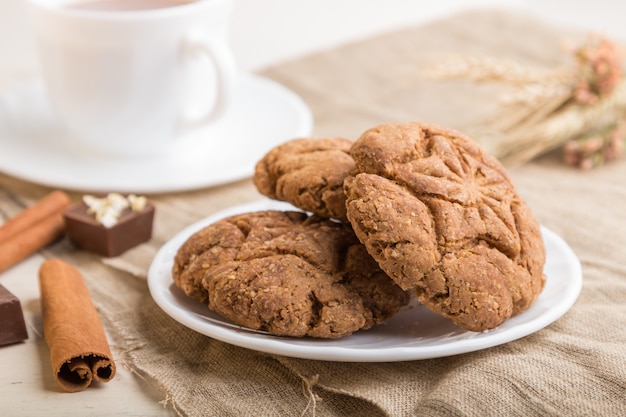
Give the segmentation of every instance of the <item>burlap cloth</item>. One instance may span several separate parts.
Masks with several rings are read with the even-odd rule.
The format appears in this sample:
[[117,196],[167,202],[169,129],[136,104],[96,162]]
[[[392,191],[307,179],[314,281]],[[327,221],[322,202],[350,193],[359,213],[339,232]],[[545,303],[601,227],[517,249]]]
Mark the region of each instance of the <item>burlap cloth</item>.
[[[215,341],[177,324],[157,307],[147,291],[145,273],[156,250],[182,228],[220,209],[261,198],[249,180],[205,190],[154,196],[157,206],[154,240],[105,263],[96,256],[76,251],[63,241],[44,254],[64,257],[82,270],[109,330],[119,337],[114,346],[120,361],[162,389],[165,401],[182,415],[199,416],[609,416],[626,415],[626,184],[626,159],[586,173],[562,165],[557,155],[549,155],[511,171],[514,181],[542,224],[564,237],[582,261],[585,287],[572,309],[557,322],[521,340],[473,353],[437,359],[394,363],[344,363],[303,360],[269,355]],[[474,11],[423,27],[406,29],[287,63],[264,72],[294,90],[310,104],[315,117],[315,136],[344,136],[355,138],[364,130],[379,123],[421,120],[461,128],[475,124],[497,105],[492,87],[480,87],[465,81],[440,82],[422,78],[419,71],[456,52],[502,56],[547,68],[564,63],[561,45],[570,35],[525,16],[499,11]],[[13,214],[48,191],[44,188],[0,175],[0,203],[5,216]]]

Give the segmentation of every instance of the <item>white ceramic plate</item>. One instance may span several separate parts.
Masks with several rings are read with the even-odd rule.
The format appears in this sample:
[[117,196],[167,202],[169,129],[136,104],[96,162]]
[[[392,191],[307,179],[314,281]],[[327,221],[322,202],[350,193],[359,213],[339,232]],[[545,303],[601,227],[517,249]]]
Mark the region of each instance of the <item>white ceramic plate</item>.
[[66,145],[71,139],[48,105],[42,83],[38,82],[24,86],[0,95],[0,171],[19,178],[50,186],[81,191],[104,192],[110,191],[144,193],[156,193],[187,190],[217,185],[249,177],[257,160],[274,146],[295,137],[310,135],[312,130],[312,116],[308,107],[296,94],[274,81],[249,74],[242,74],[234,107],[224,118],[211,126],[192,131],[179,138],[168,152],[148,158],[136,157],[123,157],[91,153]]
[[159,250],[149,270],[148,283],[151,294],[157,304],[170,316],[187,327],[210,337],[235,345],[263,352],[293,357],[320,360],[354,362],[387,362],[428,359],[466,353],[499,345],[524,337],[545,327],[561,317],[574,303],[582,289],[582,274],[579,260],[565,241],[552,231],[542,227],[542,232],[547,252],[547,258],[544,271],[547,276],[546,286],[536,302],[525,312],[510,319],[496,329],[480,333],[464,331],[415,302],[405,308],[385,324],[335,340],[281,337],[257,332],[234,325],[209,310],[206,306],[187,297],[174,285],[171,273],[174,255],[180,246],[196,231],[218,220],[234,214],[269,209],[294,209],[286,203],[264,200],[239,206],[218,213],[192,225],[179,233]]

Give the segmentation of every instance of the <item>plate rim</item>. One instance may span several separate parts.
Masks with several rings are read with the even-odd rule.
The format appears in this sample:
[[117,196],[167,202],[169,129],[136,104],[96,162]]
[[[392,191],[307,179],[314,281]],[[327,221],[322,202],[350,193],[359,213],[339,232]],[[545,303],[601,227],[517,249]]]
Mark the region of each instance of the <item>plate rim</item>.
[[[218,220],[235,214],[266,209],[293,210],[301,211],[288,203],[265,199],[228,207],[193,223],[176,234],[159,249],[148,270],[147,282],[150,294],[159,308],[176,321],[188,328],[206,336],[229,344],[262,352],[296,358],[329,361],[354,362],[395,362],[430,359],[462,354],[490,348],[523,338],[548,326],[563,316],[575,303],[582,289],[583,281],[581,262],[574,252],[561,236],[541,224],[541,233],[545,241],[558,248],[563,261],[571,268],[570,279],[562,293],[562,302],[551,306],[539,316],[529,321],[522,321],[524,313],[513,317],[495,330],[484,332],[466,332],[472,337],[448,342],[435,346],[395,346],[376,349],[356,349],[352,347],[336,346],[331,343],[336,339],[293,338],[270,335],[260,335],[233,324],[229,326],[214,324],[181,307],[170,302],[167,298],[166,293],[172,294],[169,288],[174,283],[170,272],[166,278],[159,272],[165,262],[171,267],[174,253],[183,242],[196,231]],[[511,327],[501,327],[516,321],[521,321]],[[436,346],[437,352],[432,352]],[[166,261],[168,255],[171,259]]]

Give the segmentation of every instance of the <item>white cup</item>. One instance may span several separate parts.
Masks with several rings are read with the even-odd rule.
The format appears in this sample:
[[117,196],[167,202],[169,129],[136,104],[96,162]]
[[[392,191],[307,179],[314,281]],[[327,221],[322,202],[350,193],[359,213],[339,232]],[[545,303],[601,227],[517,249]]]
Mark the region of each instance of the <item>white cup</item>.
[[[235,93],[238,69],[227,41],[233,0],[187,0],[186,4],[160,7],[160,2],[174,0],[141,0],[153,4],[151,9],[115,11],[96,8],[95,4],[103,0],[89,0],[95,3],[92,9],[80,9],[88,0],[27,0],[30,21],[37,38],[44,82],[50,104],[70,132],[68,146],[79,146],[89,151],[123,155],[143,155],[166,151],[183,131],[191,126],[212,124],[228,111]],[[188,92],[203,92],[200,103]],[[106,3],[123,2],[130,0],[106,0]]]

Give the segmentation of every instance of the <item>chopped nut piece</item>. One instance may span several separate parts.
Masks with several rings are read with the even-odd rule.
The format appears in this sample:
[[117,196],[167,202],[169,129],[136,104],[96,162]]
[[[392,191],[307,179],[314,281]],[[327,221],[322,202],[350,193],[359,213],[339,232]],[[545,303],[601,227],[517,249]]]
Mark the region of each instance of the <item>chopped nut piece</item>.
[[[146,241],[151,238],[154,213],[154,205],[150,203],[143,197],[128,198],[118,193],[112,193],[103,198],[85,195],[82,202],[73,205],[64,211],[65,230],[68,237],[76,246],[98,253],[104,256],[116,256],[135,246]],[[131,199],[135,204],[135,210],[132,207]],[[140,211],[137,207],[143,207]]]
[[106,197],[100,198],[90,195],[85,195],[82,200],[88,207],[87,212],[95,217],[97,222],[108,228],[113,227],[118,221],[124,210],[129,208],[134,212],[141,212],[146,206],[147,202],[147,198],[142,196],[137,196],[131,193],[127,198],[118,193],[109,193]]
[[130,207],[133,212],[137,212],[142,211],[145,207],[147,203],[147,198],[143,196],[137,196],[133,194],[130,194],[127,198],[128,201],[130,205]]

